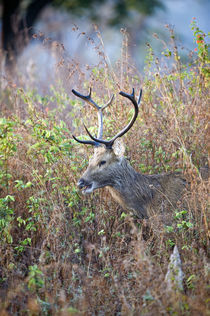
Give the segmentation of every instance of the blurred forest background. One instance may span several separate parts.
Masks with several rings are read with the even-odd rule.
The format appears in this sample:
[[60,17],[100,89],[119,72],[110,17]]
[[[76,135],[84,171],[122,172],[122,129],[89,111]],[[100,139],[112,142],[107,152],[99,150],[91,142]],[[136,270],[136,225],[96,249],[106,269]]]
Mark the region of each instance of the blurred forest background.
[[[121,1],[97,0],[86,1],[80,0],[75,1],[67,0],[19,0],[15,1],[9,0],[1,0],[1,7],[2,17],[1,21],[2,41],[2,48],[6,53],[6,64],[17,61],[19,70],[23,73],[32,67],[35,74],[42,80],[46,79],[43,73],[51,72],[57,61],[50,48],[58,42],[64,45],[66,55],[83,65],[87,64],[91,66],[98,63],[100,57],[92,48],[90,39],[94,40],[95,46],[100,45],[93,23],[96,23],[102,35],[105,52],[112,63],[118,60],[121,53],[122,32],[118,30],[128,31],[129,36],[128,41],[129,51],[138,68],[142,69],[147,48],[146,43],[150,43],[158,55],[164,46],[163,42],[169,40],[168,33],[164,26],[168,24],[175,29],[179,45],[186,47],[180,52],[182,57],[187,57],[189,49],[193,49],[192,34],[189,30],[192,17],[197,17],[200,27],[204,32],[208,32],[210,4],[209,0],[188,0],[184,1],[162,0],[137,0],[133,1],[125,0]],[[48,45],[43,48],[43,39],[48,40]],[[154,34],[158,34],[159,42]],[[39,72],[40,68],[45,71]]]

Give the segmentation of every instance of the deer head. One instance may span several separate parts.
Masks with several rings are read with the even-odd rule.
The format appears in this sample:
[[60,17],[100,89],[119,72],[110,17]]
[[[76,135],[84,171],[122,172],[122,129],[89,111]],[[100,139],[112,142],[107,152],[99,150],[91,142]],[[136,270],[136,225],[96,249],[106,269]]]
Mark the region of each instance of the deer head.
[[90,159],[88,168],[84,173],[78,183],[79,188],[81,189],[84,194],[92,193],[96,189],[101,188],[107,186],[117,188],[117,185],[121,185],[119,182],[121,178],[119,175],[125,172],[125,160],[123,157],[125,149],[122,143],[116,140],[123,136],[131,128],[135,121],[138,115],[139,106],[142,93],[141,89],[139,97],[137,102],[135,98],[134,88],[131,95],[121,91],[120,94],[122,96],[129,99],[132,103],[135,111],[131,120],[126,127],[125,127],[118,133],[114,137],[109,140],[103,140],[103,118],[102,111],[113,102],[114,94],[108,102],[108,103],[101,107],[94,102],[91,97],[91,88],[89,94],[85,96],[74,90],[71,91],[76,95],[84,100],[96,108],[98,112],[98,120],[99,124],[98,133],[97,137],[93,137],[85,125],[84,126],[86,131],[90,138],[90,140],[81,140],[76,137],[72,135],[75,140],[80,143],[85,144],[89,144],[94,146],[94,156]]

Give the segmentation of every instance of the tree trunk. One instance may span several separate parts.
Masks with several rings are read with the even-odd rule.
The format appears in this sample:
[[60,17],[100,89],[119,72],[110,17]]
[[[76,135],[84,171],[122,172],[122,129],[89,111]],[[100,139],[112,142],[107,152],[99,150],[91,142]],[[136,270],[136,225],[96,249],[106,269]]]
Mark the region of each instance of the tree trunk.
[[52,2],[52,0],[32,0],[26,9],[25,15],[21,14],[20,10],[20,6],[21,0],[3,0],[3,5],[2,28],[2,46],[4,51],[6,55],[6,66],[10,66],[14,64],[18,55],[22,50],[26,44],[26,38],[32,34],[32,28],[38,16],[44,7],[48,4]]
[[2,45],[3,49],[7,55],[6,58],[9,62],[8,58],[10,53],[11,52],[15,53],[15,32],[14,28],[15,20],[15,16],[17,17],[20,0],[15,0],[17,1],[11,0],[3,0],[3,4],[2,23]]

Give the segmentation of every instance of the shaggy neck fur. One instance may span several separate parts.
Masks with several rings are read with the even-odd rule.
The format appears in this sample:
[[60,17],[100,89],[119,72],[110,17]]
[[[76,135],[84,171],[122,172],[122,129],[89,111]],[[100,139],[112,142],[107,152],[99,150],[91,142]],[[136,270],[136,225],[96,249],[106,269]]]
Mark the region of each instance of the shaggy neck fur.
[[135,171],[125,158],[121,158],[121,162],[120,167],[116,169],[112,179],[114,179],[113,183],[108,188],[114,199],[123,207],[134,211],[136,215],[140,218],[147,218],[149,214],[148,213],[152,206],[157,210],[157,205],[161,205],[161,202],[165,199],[170,206],[174,205],[177,201],[185,185],[184,179],[180,178],[180,174],[169,173],[157,175],[143,175]]

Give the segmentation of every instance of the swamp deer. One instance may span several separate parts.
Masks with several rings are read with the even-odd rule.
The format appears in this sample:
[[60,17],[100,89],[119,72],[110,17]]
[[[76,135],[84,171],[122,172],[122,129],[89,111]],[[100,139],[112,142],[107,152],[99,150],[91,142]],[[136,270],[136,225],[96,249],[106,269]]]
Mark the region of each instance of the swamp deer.
[[110,140],[106,140],[102,139],[103,135],[103,121],[102,112],[107,106],[111,104],[114,96],[112,96],[108,103],[101,107],[94,102],[91,97],[91,88],[89,94],[85,96],[74,90],[71,91],[78,97],[89,103],[97,109],[98,113],[98,119],[99,125],[97,138],[92,135],[84,124],[86,131],[91,140],[81,140],[72,135],[77,142],[91,145],[95,148],[93,157],[89,162],[89,166],[78,182],[78,187],[82,190],[83,194],[88,194],[99,188],[107,187],[115,200],[125,209],[133,211],[138,218],[147,218],[159,212],[164,212],[175,206],[185,186],[185,180],[177,173],[170,173],[150,175],[144,175],[136,172],[125,158],[124,153],[125,149],[122,143],[116,140],[124,135],[133,125],[138,115],[140,101],[141,99],[142,89],[137,102],[133,88],[132,95],[121,91],[120,95],[130,100],[134,107],[134,114],[129,124],[125,127]]

